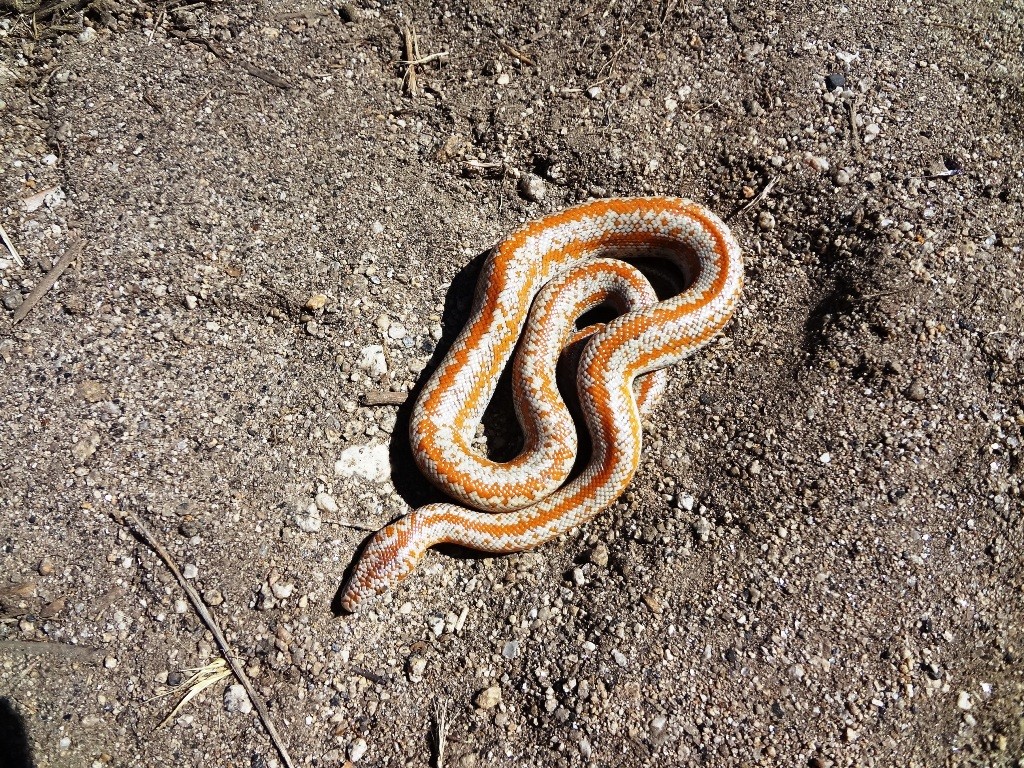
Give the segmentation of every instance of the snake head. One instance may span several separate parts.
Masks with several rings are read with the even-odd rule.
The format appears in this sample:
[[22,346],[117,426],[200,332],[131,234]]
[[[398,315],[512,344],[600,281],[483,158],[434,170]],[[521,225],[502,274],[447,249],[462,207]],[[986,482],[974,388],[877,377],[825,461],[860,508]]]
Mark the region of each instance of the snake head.
[[393,588],[414,570],[429,545],[424,543],[420,535],[421,527],[416,520],[418,516],[415,512],[376,532],[364,549],[342,593],[341,607],[348,612],[357,612],[361,603]]

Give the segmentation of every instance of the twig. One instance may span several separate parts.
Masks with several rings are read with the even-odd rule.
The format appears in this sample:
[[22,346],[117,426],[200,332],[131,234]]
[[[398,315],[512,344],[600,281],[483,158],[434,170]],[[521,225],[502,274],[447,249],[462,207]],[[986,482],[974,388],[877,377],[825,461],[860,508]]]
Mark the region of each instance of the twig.
[[24,267],[24,263],[16,248],[3,227],[0,223],[0,238],[9,251],[15,263],[20,267]]
[[13,322],[17,323],[24,319],[45,294],[56,282],[69,265],[81,255],[84,247],[82,241],[76,239],[66,250],[60,259],[32,290],[14,313]]
[[[420,58],[415,32],[407,25],[403,29],[404,48],[405,58],[406,62],[413,62]],[[413,97],[417,95],[417,79],[416,75],[415,64],[410,63],[406,65],[406,71],[403,80],[403,87],[406,93]]]
[[380,406],[384,405],[399,406],[405,403],[408,398],[408,392],[403,392],[374,391],[363,394],[360,401],[363,406]]
[[719,98],[714,101],[710,103],[705,106],[689,112],[690,116],[694,116],[710,109],[716,106],[721,102],[721,98]]
[[235,658],[221,630],[196,591],[181,573],[171,555],[153,535],[137,516],[130,511],[123,511],[118,521],[124,523],[154,551],[171,571],[188,597],[192,605],[214,637],[225,660],[238,680],[245,689],[269,736],[287,768],[295,767],[270,718],[270,714],[264,701],[257,693],[241,665]]
[[403,60],[399,62],[403,65],[411,67],[426,64],[439,59],[449,56],[451,52],[445,51],[431,54],[413,61]]
[[779,177],[776,176],[771,178],[761,191],[751,200],[737,212],[742,214],[765,199],[771,192],[776,184]]
[[6,650],[31,654],[45,653],[84,658],[98,658],[100,654],[99,649],[48,641],[30,641],[0,640],[0,651]]
[[859,134],[857,123],[857,109],[859,105],[860,97],[858,93],[848,105],[847,103],[852,142],[856,155],[859,159],[862,155],[862,145]]
[[434,768],[443,768],[448,725],[447,718],[447,703],[435,702],[435,725],[436,729],[435,736],[435,764]]
[[282,89],[290,89],[292,86],[288,80],[274,73],[269,71],[245,62],[240,62],[240,66],[249,74],[270,84]]
[[537,66],[536,62],[504,41],[499,39],[497,42],[500,48],[505,52],[527,66],[535,67]]

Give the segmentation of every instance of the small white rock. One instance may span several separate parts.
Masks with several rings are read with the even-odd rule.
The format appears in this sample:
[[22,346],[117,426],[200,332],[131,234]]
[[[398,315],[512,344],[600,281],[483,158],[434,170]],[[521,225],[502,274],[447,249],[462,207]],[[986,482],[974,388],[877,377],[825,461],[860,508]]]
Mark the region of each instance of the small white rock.
[[344,450],[335,464],[335,472],[345,478],[359,477],[372,482],[382,483],[389,478],[390,472],[390,464],[387,445],[374,445],[372,446],[353,446]]
[[183,576],[187,579],[195,579],[198,574],[198,569],[196,565],[189,563],[184,566],[182,570]]
[[546,186],[543,180],[533,174],[525,174],[520,179],[518,183],[518,190],[521,196],[530,201],[535,202],[542,202],[546,196]]
[[325,492],[319,492],[315,498],[315,506],[321,511],[330,514],[336,514],[339,510],[336,500],[329,494]]
[[820,463],[824,464],[828,464],[831,462],[831,458],[830,453],[826,452],[819,456]]
[[409,682],[417,683],[422,681],[424,673],[427,663],[426,659],[421,656],[412,656],[409,661],[407,668]]
[[973,705],[970,694],[965,691],[960,691],[957,702],[957,707],[962,710],[966,711],[971,709]]
[[587,97],[594,100],[598,99],[602,96],[603,92],[600,86],[595,85],[588,88],[586,92]]
[[316,533],[321,529],[322,521],[320,508],[315,504],[311,504],[304,510],[299,512],[294,516],[294,520],[297,527],[304,532],[309,533]]
[[272,593],[276,599],[281,600],[289,598],[292,594],[294,590],[294,584],[276,582],[278,583],[273,584],[271,588]]
[[382,345],[369,345],[362,349],[356,363],[357,367],[365,371],[372,377],[379,378],[383,376],[387,373],[387,363]]
[[359,761],[366,753],[368,748],[367,743],[363,738],[356,738],[350,745],[348,749],[348,757],[353,763]]
[[247,714],[251,712],[253,707],[244,687],[240,684],[233,684],[225,691],[224,698],[224,707],[227,712],[239,712],[243,714]]

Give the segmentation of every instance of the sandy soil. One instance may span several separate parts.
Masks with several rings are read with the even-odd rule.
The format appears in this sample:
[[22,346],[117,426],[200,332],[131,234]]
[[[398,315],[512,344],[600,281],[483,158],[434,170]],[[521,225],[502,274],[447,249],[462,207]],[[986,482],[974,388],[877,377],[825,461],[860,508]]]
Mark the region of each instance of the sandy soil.
[[[163,726],[191,672],[220,658],[216,643],[167,567],[121,520],[135,515],[169,551],[219,623],[297,765],[448,766],[1014,766],[1024,761],[1024,525],[1021,508],[1024,327],[1024,10],[1019,3],[693,4],[665,1],[294,4],[153,3],[105,0],[52,12],[0,2],[0,220],[21,260],[0,246],[0,733],[3,766],[282,765],[264,727],[229,678],[210,685]],[[411,465],[404,430],[409,408],[362,399],[416,388],[465,320],[480,255],[522,222],[594,196],[684,194],[725,216],[746,252],[744,304],[721,340],[673,371],[667,395],[647,426],[644,462],[627,495],[591,524],[535,552],[490,559],[437,553],[399,590],[358,616],[336,616],[331,603],[367,531],[437,496]],[[14,315],[63,254],[81,253],[19,323]],[[508,451],[515,438],[498,412],[481,435],[491,450]],[[421,60],[408,80],[402,30],[414,30]]]

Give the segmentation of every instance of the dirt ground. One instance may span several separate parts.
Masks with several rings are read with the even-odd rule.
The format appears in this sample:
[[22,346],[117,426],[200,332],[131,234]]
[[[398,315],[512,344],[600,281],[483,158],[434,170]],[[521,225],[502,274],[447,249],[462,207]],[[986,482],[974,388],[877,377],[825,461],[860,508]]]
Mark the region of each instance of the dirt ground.
[[[0,1],[0,222],[21,259],[0,248],[0,766],[284,765],[245,694],[219,678],[170,716],[193,671],[221,658],[216,643],[169,569],[129,528],[125,515],[142,520],[200,594],[262,699],[295,765],[438,766],[1018,766],[1024,764],[1024,592],[1021,440],[1024,429],[1024,5],[1010,2],[693,4],[667,0],[260,3],[97,1],[90,5]],[[533,552],[492,559],[436,553],[398,590],[354,617],[332,609],[345,573],[369,531],[437,496],[410,463],[402,394],[421,384],[466,318],[480,255],[524,221],[593,197],[649,194],[690,196],[724,216],[744,248],[747,273],[743,305],[722,339],[672,371],[668,393],[646,427],[643,463],[627,495],[589,525]],[[499,454],[514,442],[498,408],[481,438]],[[37,302],[30,293],[56,265],[68,268]]]

